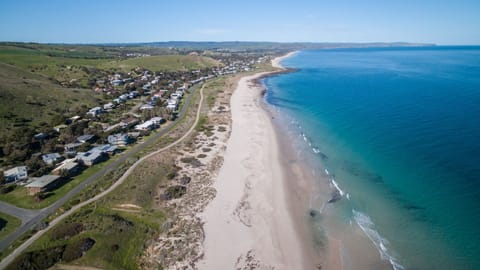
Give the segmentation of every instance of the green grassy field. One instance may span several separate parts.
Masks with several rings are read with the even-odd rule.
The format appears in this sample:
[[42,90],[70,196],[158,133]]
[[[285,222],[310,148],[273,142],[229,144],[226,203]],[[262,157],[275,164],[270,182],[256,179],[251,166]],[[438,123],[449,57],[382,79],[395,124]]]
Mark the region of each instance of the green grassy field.
[[89,107],[99,103],[99,97],[92,95],[91,91],[83,89],[75,89],[65,88],[53,83],[44,77],[14,66],[0,62],[0,124],[3,128],[0,133],[1,136],[16,128],[24,126],[32,128],[45,126],[51,123],[54,118],[64,114],[74,114],[84,106]]
[[162,56],[157,56],[141,57],[109,62],[101,64],[100,67],[111,69],[116,69],[124,71],[129,71],[136,67],[143,67],[155,71],[181,71],[208,68],[220,65],[220,62],[208,57],[185,55],[164,55]]
[[0,232],[0,239],[12,232],[21,225],[21,220],[9,215],[0,212],[0,220],[2,224],[1,223]]

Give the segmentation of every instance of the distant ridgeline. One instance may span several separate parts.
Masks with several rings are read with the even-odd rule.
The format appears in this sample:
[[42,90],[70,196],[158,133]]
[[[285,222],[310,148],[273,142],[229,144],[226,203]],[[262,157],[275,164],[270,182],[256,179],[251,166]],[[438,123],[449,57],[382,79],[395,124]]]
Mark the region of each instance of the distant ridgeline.
[[181,41],[169,41],[165,42],[132,43],[112,43],[98,44],[96,45],[111,46],[129,46],[136,47],[134,46],[155,47],[166,48],[189,49],[210,50],[214,49],[225,50],[242,50],[246,51],[257,50],[285,50],[289,51],[294,50],[310,49],[333,48],[352,48],[359,47],[357,48],[372,47],[392,47],[415,46],[435,46],[435,44],[421,43],[394,42],[388,43],[384,42],[362,43],[348,43],[324,42],[320,43],[308,42],[292,42],[288,43],[274,42],[250,42],[236,41],[214,42],[203,42]]

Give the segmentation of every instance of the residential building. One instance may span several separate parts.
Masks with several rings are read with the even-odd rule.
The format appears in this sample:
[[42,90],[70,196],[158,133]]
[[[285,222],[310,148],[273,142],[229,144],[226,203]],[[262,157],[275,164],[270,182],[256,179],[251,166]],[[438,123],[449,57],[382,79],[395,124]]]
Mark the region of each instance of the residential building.
[[56,132],[59,132],[64,129],[68,127],[67,125],[63,124],[56,126],[53,128]]
[[121,127],[125,128],[126,127],[132,126],[138,123],[140,121],[136,118],[127,118],[129,119],[125,119],[120,122]]
[[81,143],[75,142],[77,143],[73,143],[65,144],[64,146],[65,154],[70,155],[75,155],[77,151],[78,147],[79,147],[84,144],[82,143]]
[[96,146],[89,151],[90,152],[100,152],[111,155],[116,154],[114,153],[118,150],[118,146],[114,145],[106,144],[102,144],[104,145],[100,145]]
[[112,102],[110,102],[108,103],[103,105],[103,109],[106,110],[110,110],[116,107],[115,106]]
[[140,109],[141,110],[150,110],[154,109],[154,106],[153,106],[149,104],[145,104],[141,106]]
[[105,160],[109,157],[107,157],[104,152],[96,151],[89,151],[87,152],[81,152],[77,153],[77,161],[81,163],[86,166],[92,166]]
[[45,176],[31,178],[33,181],[27,185],[26,186],[29,195],[34,195],[40,193],[40,192],[44,192],[52,190],[57,187],[60,181],[58,181],[62,178],[58,175],[43,175]]
[[13,182],[25,180],[28,178],[28,167],[26,166],[20,166],[4,171],[5,182]]
[[88,142],[89,143],[93,143],[95,141],[96,137],[95,135],[87,134],[86,135],[78,136],[76,140],[80,143],[84,143]]
[[131,137],[127,134],[117,133],[119,134],[116,134],[108,136],[108,142],[113,145],[124,146],[128,145],[129,144],[133,141]]
[[58,153],[50,153],[42,155],[42,159],[46,164],[51,165],[52,165],[62,160],[64,158]]
[[59,175],[61,175],[65,172],[70,176],[74,175],[79,172],[81,168],[80,167],[75,158],[71,158],[73,159],[69,159],[65,160],[59,164],[56,168],[52,170],[52,174]]
[[95,107],[91,109],[87,112],[87,115],[94,117],[95,117],[99,114],[103,112],[102,108],[100,107]]
[[39,133],[35,135],[34,134],[34,139],[40,141],[41,141],[48,138],[48,134],[43,133]]

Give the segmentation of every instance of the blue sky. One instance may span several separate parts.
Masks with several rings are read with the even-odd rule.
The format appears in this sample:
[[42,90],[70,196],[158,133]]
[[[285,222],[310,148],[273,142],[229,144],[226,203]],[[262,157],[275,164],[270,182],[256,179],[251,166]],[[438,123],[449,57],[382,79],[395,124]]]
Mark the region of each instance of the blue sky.
[[204,0],[198,1],[186,0],[130,1],[85,0],[41,1],[2,0],[0,4],[0,41],[19,41],[73,43],[142,42],[181,40],[196,41],[231,41],[332,42],[364,42],[385,41],[428,42],[440,44],[480,44],[480,0],[474,0],[331,0],[314,0],[272,1],[268,0],[216,1]]

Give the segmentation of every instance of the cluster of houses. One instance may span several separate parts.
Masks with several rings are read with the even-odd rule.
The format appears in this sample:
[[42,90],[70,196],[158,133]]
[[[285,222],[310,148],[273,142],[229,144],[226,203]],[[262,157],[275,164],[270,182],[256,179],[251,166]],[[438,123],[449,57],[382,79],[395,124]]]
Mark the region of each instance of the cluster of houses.
[[[18,166],[4,171],[5,182],[23,185],[27,188],[29,194],[33,195],[51,190],[55,188],[68,178],[76,175],[86,168],[107,160],[122,148],[135,142],[135,139],[143,133],[158,129],[165,120],[160,117],[155,116],[142,122],[138,117],[130,117],[122,120],[118,123],[104,128],[103,132],[109,132],[121,127],[122,132],[109,135],[107,139],[108,143],[96,144],[98,138],[91,134],[86,134],[76,137],[75,141],[63,145],[64,153],[46,153],[41,156],[43,162],[53,168],[50,173],[39,177],[28,177],[28,166]],[[105,80],[98,80],[94,90],[104,92],[110,92],[122,86],[129,89],[133,86],[141,85],[142,93],[146,98],[138,99],[138,111],[151,110],[159,106],[164,106],[170,113],[178,110],[180,102],[190,87],[218,76],[250,70],[255,63],[254,59],[247,61],[235,61],[227,63],[222,67],[213,68],[209,71],[196,70],[181,74],[178,78],[171,78],[169,74],[159,73],[155,76],[149,70],[141,70],[135,73],[136,77],[132,76],[133,72],[126,75],[119,74],[109,75]],[[110,102],[90,109],[85,113],[85,119],[79,116],[69,118],[66,123],[52,128],[59,133],[71,124],[80,121],[90,121],[97,118],[101,114],[112,112],[118,105],[139,97],[141,93],[136,90],[127,90],[124,94],[115,95]],[[45,140],[47,135],[43,133],[35,134],[34,140]],[[166,77],[170,78],[167,86],[160,84],[160,80],[165,81]]]
[[50,174],[44,175],[40,177],[28,177],[28,166],[18,166],[8,170],[4,171],[4,178],[7,183],[12,182],[22,185],[26,187],[30,195],[34,195],[41,192],[45,192],[51,190],[70,177],[74,176],[86,168],[107,160],[119,151],[119,147],[124,147],[134,142],[134,139],[127,134],[118,133],[108,136],[108,144],[99,144],[93,145],[87,150],[83,152],[78,150],[83,144],[95,142],[96,138],[92,135],[84,135],[77,137],[76,141],[65,145],[63,156],[59,153],[49,153],[41,156],[43,162],[54,167]]

